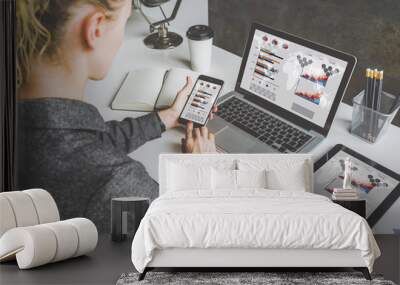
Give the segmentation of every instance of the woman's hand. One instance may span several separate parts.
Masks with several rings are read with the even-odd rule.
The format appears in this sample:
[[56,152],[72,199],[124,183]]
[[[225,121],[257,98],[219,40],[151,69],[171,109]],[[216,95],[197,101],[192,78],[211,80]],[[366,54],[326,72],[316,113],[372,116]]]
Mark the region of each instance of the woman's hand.
[[186,137],[182,139],[182,152],[187,153],[216,153],[215,139],[214,134],[210,133],[206,127],[196,128],[193,131],[193,122],[187,122]]
[[[186,84],[183,89],[179,91],[176,97],[174,102],[170,108],[163,110],[158,113],[162,121],[167,129],[179,126],[178,120],[192,89],[192,78],[188,76],[186,79]],[[213,112],[217,112],[217,108],[218,107],[214,106],[212,111],[210,114],[209,119],[213,119]]]

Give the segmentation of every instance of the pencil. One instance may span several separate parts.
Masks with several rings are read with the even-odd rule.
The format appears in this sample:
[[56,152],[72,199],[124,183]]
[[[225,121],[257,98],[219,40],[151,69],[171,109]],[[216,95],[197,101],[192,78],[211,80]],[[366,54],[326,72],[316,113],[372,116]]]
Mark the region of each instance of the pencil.
[[384,72],[383,70],[379,72],[379,81],[378,92],[377,109],[375,110],[380,111],[381,103],[382,90],[383,86],[383,80]]
[[369,123],[368,140],[372,142],[376,141],[375,140],[374,129],[375,123],[374,125],[375,115],[374,110],[375,94],[375,90],[377,83],[376,79],[378,72],[377,68],[371,71],[372,78],[371,79],[372,82],[370,92],[371,95],[368,101],[368,106],[366,107],[371,108],[368,110],[369,116]]
[[369,99],[370,85],[370,71],[371,71],[368,67],[366,70],[366,83],[364,95],[364,105],[367,106],[368,106]]
[[380,112],[381,98],[382,87],[383,81],[383,71],[379,71],[377,77],[377,85],[375,98],[374,107],[374,111],[373,130],[373,134],[375,138],[375,141],[378,136],[380,130],[379,129],[379,120],[381,119],[380,115],[381,114],[377,112]]
[[374,82],[373,95],[373,99],[372,106],[373,110],[377,110],[377,103],[379,99],[380,94],[379,93],[379,89],[380,73],[376,68],[374,71],[373,77],[374,75]]
[[378,88],[378,81],[379,73],[377,69],[374,69],[372,77],[373,77],[372,92],[372,106],[371,106],[375,111],[376,105],[377,94]]
[[367,98],[368,96],[367,103],[368,103],[367,106],[368,108],[372,108],[373,94],[373,86],[374,82],[373,77],[374,72],[371,68],[369,71],[369,75],[367,79],[368,81],[368,91]]

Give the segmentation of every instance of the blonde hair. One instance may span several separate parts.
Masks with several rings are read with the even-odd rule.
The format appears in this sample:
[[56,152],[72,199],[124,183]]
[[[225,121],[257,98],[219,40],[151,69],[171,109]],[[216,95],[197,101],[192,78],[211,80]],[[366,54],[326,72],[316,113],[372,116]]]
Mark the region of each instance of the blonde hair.
[[88,3],[99,7],[103,9],[109,19],[110,16],[109,12],[116,10],[121,5],[117,5],[125,0],[17,0],[16,7],[17,29],[16,47],[17,59],[17,88],[21,87],[27,80],[33,60],[45,56],[53,60],[59,56],[58,51],[59,46],[64,33],[64,27],[71,15],[72,8],[77,5]]

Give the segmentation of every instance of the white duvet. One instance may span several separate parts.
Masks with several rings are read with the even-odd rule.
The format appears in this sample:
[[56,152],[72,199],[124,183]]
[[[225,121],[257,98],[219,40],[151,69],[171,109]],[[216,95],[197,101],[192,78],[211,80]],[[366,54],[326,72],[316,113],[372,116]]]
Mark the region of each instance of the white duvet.
[[243,248],[338,249],[359,249],[367,267],[371,271],[375,259],[379,256],[380,252],[369,226],[365,219],[354,213],[341,207],[323,196],[304,192],[250,189],[231,192],[221,192],[211,193],[195,191],[187,191],[167,193],[155,200],[142,220],[132,244],[132,261],[136,269],[141,273],[152,258],[155,249],[176,248]]

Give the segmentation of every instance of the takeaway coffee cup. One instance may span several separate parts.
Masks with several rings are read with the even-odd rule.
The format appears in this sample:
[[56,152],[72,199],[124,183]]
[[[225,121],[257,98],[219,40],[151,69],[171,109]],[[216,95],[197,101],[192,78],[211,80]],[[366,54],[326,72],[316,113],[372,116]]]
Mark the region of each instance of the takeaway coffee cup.
[[204,25],[196,25],[189,28],[187,32],[187,36],[188,40],[190,56],[192,70],[202,73],[207,73],[210,69],[212,54],[212,44],[214,33],[212,29],[208,26]]

